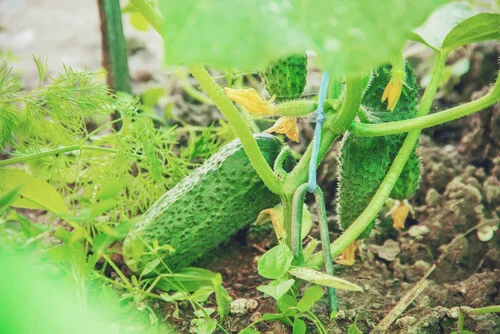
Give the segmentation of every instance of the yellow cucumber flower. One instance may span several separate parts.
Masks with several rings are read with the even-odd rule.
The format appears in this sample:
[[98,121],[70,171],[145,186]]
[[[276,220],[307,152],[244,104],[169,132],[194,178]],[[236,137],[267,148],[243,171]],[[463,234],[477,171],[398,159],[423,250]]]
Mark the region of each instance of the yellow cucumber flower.
[[393,227],[397,230],[403,229],[405,226],[405,222],[410,212],[414,212],[411,206],[406,199],[403,201],[395,201],[395,203],[393,207],[389,212],[388,214],[390,214],[392,218],[393,222]]
[[248,89],[232,89],[226,87],[225,90],[226,95],[233,101],[239,104],[245,108],[249,112],[257,117],[272,116],[274,115],[275,106],[272,104],[273,100],[267,101],[261,98],[256,90],[252,88]]
[[275,132],[280,134],[284,134],[293,141],[298,142],[299,140],[299,132],[297,124],[297,120],[296,117],[280,117],[273,126],[264,132],[269,133]]
[[393,111],[400,97],[405,78],[405,74],[404,70],[398,69],[393,69],[391,72],[391,78],[384,90],[381,101],[383,102],[387,100],[387,110]]

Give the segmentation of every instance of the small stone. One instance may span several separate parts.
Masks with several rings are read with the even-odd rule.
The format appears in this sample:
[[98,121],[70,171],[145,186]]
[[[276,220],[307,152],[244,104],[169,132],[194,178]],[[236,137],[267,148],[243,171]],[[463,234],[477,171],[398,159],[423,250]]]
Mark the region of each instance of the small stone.
[[411,227],[408,232],[409,236],[418,239],[422,239],[422,238],[424,235],[429,233],[430,231],[428,227],[424,225],[415,225]]
[[447,316],[451,318],[456,319],[459,317],[460,311],[459,307],[453,307],[446,312]]
[[433,188],[432,188],[427,191],[427,193],[425,199],[426,204],[430,206],[436,206],[439,202],[440,198],[440,194]]
[[250,299],[246,301],[246,306],[245,306],[248,311],[252,311],[255,310],[259,306],[258,302],[254,299]]
[[416,323],[417,319],[414,317],[410,316],[406,316],[399,319],[395,322],[396,325],[401,328],[405,328],[412,325]]
[[234,299],[230,304],[230,313],[233,314],[238,314],[242,315],[247,313],[246,306],[248,300],[245,298]]
[[261,319],[262,318],[262,314],[260,312],[256,312],[252,314],[250,318],[250,321],[254,322]]
[[379,246],[373,247],[379,257],[387,261],[394,261],[399,253],[401,252],[401,250],[398,242],[391,239],[387,239],[382,246]]
[[338,310],[336,317],[336,319],[345,319],[346,317],[345,311],[343,310]]

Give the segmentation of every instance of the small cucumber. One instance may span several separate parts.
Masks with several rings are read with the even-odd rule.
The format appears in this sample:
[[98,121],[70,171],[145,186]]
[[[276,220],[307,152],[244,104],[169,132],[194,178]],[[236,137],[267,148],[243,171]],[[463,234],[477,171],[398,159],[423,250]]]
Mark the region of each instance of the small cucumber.
[[270,64],[261,74],[265,88],[271,96],[275,96],[275,100],[278,102],[283,102],[293,100],[298,98],[301,96],[306,84],[307,68],[307,55],[292,55],[286,58],[278,60]]
[[[169,245],[175,248],[173,252],[163,251],[160,255],[171,270],[176,270],[187,266],[228,239],[238,231],[255,220],[261,210],[273,207],[280,202],[280,198],[268,190],[253,168],[239,140],[235,140],[225,146],[173,188],[164,194],[144,215],[144,220],[129,233],[124,242],[124,259],[132,270],[138,272],[143,269],[146,263],[153,261],[154,257],[146,252],[145,243],[152,244],[156,240],[159,245]],[[254,136],[267,162],[271,167],[282,148],[282,144],[276,137],[264,134]]]

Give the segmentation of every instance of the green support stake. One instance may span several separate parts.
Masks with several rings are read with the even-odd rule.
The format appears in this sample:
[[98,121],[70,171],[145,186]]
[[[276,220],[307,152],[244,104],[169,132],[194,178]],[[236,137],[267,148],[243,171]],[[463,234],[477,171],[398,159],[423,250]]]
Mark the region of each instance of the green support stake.
[[[294,256],[294,265],[301,265],[303,262],[303,254],[301,236],[302,219],[303,205],[305,196],[309,189],[309,183],[305,183],[298,187],[294,194],[292,202],[292,244],[292,252]],[[334,272],[332,257],[329,251],[330,243],[329,232],[325,206],[324,196],[320,187],[316,186],[314,193],[318,216],[318,221],[320,229],[320,234],[326,273],[333,276]],[[328,287],[328,292],[330,311],[331,312],[338,310],[338,303],[336,295],[336,289]]]
[[122,23],[122,15],[119,0],[98,0],[98,4],[101,24],[100,26],[102,41],[101,45],[102,53],[102,64],[107,72],[107,82],[110,88],[113,90],[130,94],[132,93],[129,69],[127,59],[127,51]]

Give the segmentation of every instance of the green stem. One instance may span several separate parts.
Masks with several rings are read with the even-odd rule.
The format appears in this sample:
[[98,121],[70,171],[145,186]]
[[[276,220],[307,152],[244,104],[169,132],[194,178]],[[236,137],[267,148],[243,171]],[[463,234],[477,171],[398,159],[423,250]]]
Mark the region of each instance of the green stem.
[[290,247],[294,256],[294,261],[296,265],[301,265],[303,261],[302,239],[301,237],[303,208],[305,196],[307,192],[308,188],[308,183],[304,183],[297,188],[293,196],[292,203],[292,215],[290,235]]
[[[389,196],[401,172],[419,140],[420,130],[409,132],[403,144],[379,188],[367,207],[363,212],[339,238],[329,246],[332,258],[336,257],[356,239],[376,216]],[[416,114],[417,117],[426,115],[430,110],[435,95],[443,72],[447,56],[447,53],[439,53],[434,66],[430,82],[424,94]],[[320,266],[323,260],[321,252],[312,256],[309,265],[316,266]]]
[[285,244],[292,250],[293,240],[292,235],[293,227],[292,225],[293,219],[292,217],[294,213],[293,201],[293,197],[286,194],[282,194],[281,199],[283,207],[283,227],[285,240]]
[[139,11],[153,28],[163,37],[163,30],[162,32],[163,22],[163,18],[160,17],[155,9],[143,0],[130,0],[129,2]]
[[500,313],[500,305],[492,305],[494,306],[489,306],[481,308],[474,309],[467,307],[461,307],[458,319],[457,326],[457,333],[460,334],[462,333],[465,320],[465,316],[466,314],[470,316],[473,315],[480,315],[492,313]]
[[65,153],[78,150],[88,150],[101,152],[106,153],[116,153],[116,150],[102,147],[85,145],[75,145],[71,146],[65,147],[60,148],[32,154],[18,157],[4,160],[0,161],[0,167],[10,165],[27,161],[34,159],[50,156],[52,155]]
[[[327,116],[327,119],[323,125],[318,160],[318,166],[326,155],[335,139],[345,132],[356,117],[361,103],[363,89],[361,78],[347,78],[345,88],[345,101],[337,114]],[[308,178],[309,161],[312,153],[312,145],[310,145],[294,169],[289,175],[285,184],[284,189],[285,193],[293,194],[298,186],[306,182]]]
[[454,120],[482,110],[496,103],[500,100],[500,71],[499,76],[491,91],[486,95],[474,101],[445,110],[434,114],[401,121],[375,124],[369,124],[356,122],[352,124],[349,130],[357,136],[382,136],[396,134],[416,130],[420,130]]
[[223,91],[202,65],[190,65],[188,67],[191,73],[200,84],[203,89],[212,100],[226,118],[241,141],[246,153],[254,168],[267,187],[273,192],[277,194],[282,194],[282,186],[263,156],[253,136],[244,119]]
[[293,101],[285,102],[277,104],[274,110],[274,114],[279,116],[296,117],[301,117],[314,112],[317,108],[318,104],[314,101],[306,100],[295,100]]
[[119,0],[98,0],[101,23],[101,33],[103,60],[103,66],[107,71],[107,81],[111,89],[131,94],[132,90],[130,79],[130,75],[127,60],[127,50],[122,25],[122,15]]

